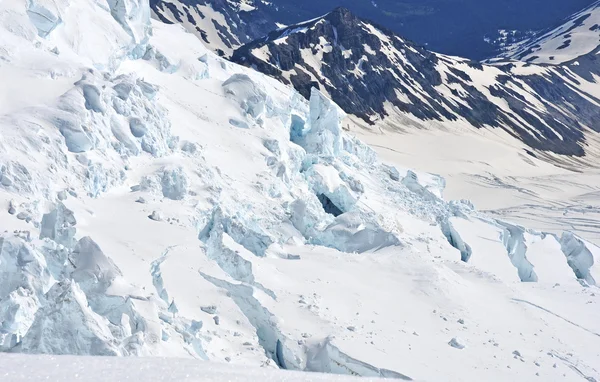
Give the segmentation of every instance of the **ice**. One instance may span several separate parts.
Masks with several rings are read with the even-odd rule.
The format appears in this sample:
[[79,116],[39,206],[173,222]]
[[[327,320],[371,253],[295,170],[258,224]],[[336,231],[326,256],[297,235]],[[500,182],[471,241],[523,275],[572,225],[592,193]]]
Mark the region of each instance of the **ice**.
[[158,221],[163,221],[163,217],[161,213],[158,211],[154,211],[148,216],[151,220]]
[[263,257],[268,247],[274,242],[272,237],[262,232],[260,224],[252,220],[252,216],[244,216],[241,214],[234,216],[229,216],[220,208],[218,207],[212,211],[211,218],[200,231],[199,235],[199,239],[204,241],[208,240],[215,245],[220,246],[222,242],[222,235],[226,234],[230,237],[237,243],[256,256]]
[[62,21],[58,10],[52,1],[44,0],[28,1],[28,6],[27,13],[32,23],[34,24],[38,31],[38,35],[43,38],[52,32]]
[[136,117],[131,117],[129,120],[129,127],[132,135],[137,138],[142,138],[147,132],[147,128],[144,122],[138,118]]
[[[562,240],[563,250],[552,236],[492,219],[468,203],[443,201],[444,179],[392,162],[384,165],[371,148],[341,128],[342,111],[323,93],[313,89],[310,101],[271,78],[218,58],[179,25],[166,25],[146,20],[147,3],[129,2],[104,4],[77,0],[54,3],[62,23],[44,38],[37,36],[23,0],[0,3],[0,50],[3,57],[0,74],[8,84],[0,120],[0,229],[0,344],[2,351],[170,357],[175,364],[179,357],[262,367],[420,380],[520,380],[539,372],[547,380],[580,378],[568,365],[596,379],[598,358],[593,346],[599,328],[593,285],[595,248],[585,241]],[[527,361],[507,368],[516,347]],[[468,347],[460,351],[447,344],[453,336]],[[561,368],[544,367],[548,352]],[[533,268],[540,282],[523,284],[517,275],[530,282]],[[302,378],[319,379],[317,373]]]
[[113,115],[110,123],[111,127],[111,131],[116,139],[123,145],[123,149],[116,148],[118,152],[134,156],[139,155],[140,151],[139,144],[134,140],[135,136],[134,131],[140,132],[140,130],[130,129],[126,128],[123,121],[117,115]]
[[276,317],[267,309],[261,305],[260,301],[254,296],[256,292],[250,287],[246,285],[233,284],[210,276],[201,272],[201,275],[208,281],[228,291],[234,301],[242,311],[255,329],[260,345],[265,351],[268,357],[274,360],[281,368],[291,370],[302,370],[302,361],[299,356],[301,355],[297,343],[294,350],[289,349],[284,345],[287,341],[280,331]]
[[265,104],[267,100],[266,94],[251,78],[244,74],[235,74],[222,84],[223,90],[228,97],[236,102],[244,113],[256,119],[265,111]]
[[410,191],[417,193],[426,198],[437,199],[440,197],[434,193],[429,189],[421,183],[420,183],[418,175],[412,170],[408,170],[406,176],[401,180],[402,184],[406,186]]
[[330,339],[326,339],[323,343],[316,346],[309,350],[308,355],[306,370],[317,372],[321,372],[337,374],[353,375],[357,375],[365,377],[379,377],[406,380],[413,380],[410,377],[394,371],[385,369],[380,369],[369,364],[365,363],[353,358],[342,352],[339,348],[332,344]]
[[121,273],[112,260],[105,255],[97,244],[89,237],[83,237],[77,243],[75,247],[69,256],[69,261],[74,268],[71,277],[80,284],[80,285],[87,293],[96,292],[105,292],[112,283],[116,277],[121,276]]
[[451,218],[442,222],[441,226],[442,230],[448,241],[453,247],[460,251],[461,257],[462,262],[469,262],[472,255],[472,249],[469,244],[464,241],[459,233],[454,227]]
[[294,227],[306,238],[310,241],[321,234],[321,229],[326,228],[322,225],[333,221],[333,216],[325,213],[317,198],[309,198],[305,200],[298,199],[291,203],[289,207],[290,213],[290,219]]
[[94,355],[119,355],[120,353],[112,340],[112,335],[108,326],[108,321],[99,316],[90,309],[85,295],[75,282],[67,280],[54,285],[46,295],[48,304],[39,310],[31,327],[27,333],[15,348],[18,352],[30,353],[57,354]]
[[173,169],[162,169],[162,175],[160,179],[160,183],[162,188],[162,193],[164,197],[174,200],[181,200],[186,196],[188,187],[188,179],[182,167],[178,167]]
[[375,224],[366,222],[361,216],[355,213],[345,213],[336,218],[335,221],[326,228],[322,235],[318,236],[318,239],[312,241],[316,244],[319,244],[338,249],[343,252],[354,253],[361,253],[369,251],[375,251],[387,247],[398,246],[401,244],[399,239],[392,233],[384,230]]
[[345,115],[341,109],[316,89],[311,89],[309,120],[307,122],[308,126],[304,127],[299,120],[292,118],[292,141],[305,149],[307,153],[316,155],[327,156],[338,156],[343,147],[342,130],[340,124]]
[[124,169],[116,169],[112,167],[106,167],[101,163],[89,163],[86,172],[86,178],[87,182],[85,186],[89,197],[97,197],[111,188],[118,184],[120,184],[126,179],[127,175]]
[[504,232],[502,236],[502,240],[507,250],[509,258],[518,271],[518,274],[522,282],[538,282],[538,277],[535,272],[533,266],[529,261],[526,256],[528,248],[524,238],[525,229],[522,227],[513,225],[508,223],[500,222],[500,223],[504,228]]
[[0,236],[0,316],[2,324],[0,326],[0,349],[7,350],[16,344],[27,332],[33,322],[34,316],[40,305],[40,300],[54,282],[52,274],[48,271],[45,256],[20,238],[12,236]]
[[[356,156],[359,160],[365,164],[369,165],[374,164],[377,160],[377,155],[375,151],[370,147],[356,138],[356,137],[344,135],[343,138],[343,147],[345,151]],[[393,172],[395,169],[392,167],[387,166],[388,170]],[[397,180],[395,176],[391,179]]]
[[77,222],[72,211],[67,208],[62,202],[59,202],[53,210],[43,216],[40,229],[40,239],[48,238],[68,248],[72,248],[75,243],[74,239],[76,232],[75,226]]
[[387,165],[384,164],[383,167],[386,172],[391,177],[389,178],[395,181],[400,181],[400,174],[398,170],[393,166]]
[[39,306],[39,301],[33,292],[25,288],[20,287],[12,291],[8,296],[4,296],[0,301],[0,322],[2,322],[0,329],[0,351],[7,351],[16,345],[27,332],[31,326],[34,320],[35,314]]
[[32,184],[31,183],[33,179],[31,173],[21,163],[13,161],[6,161],[0,165],[0,186],[3,188],[20,192],[31,192],[32,188]]
[[568,263],[575,273],[578,279],[585,281],[588,285],[596,285],[596,278],[597,276],[594,271],[594,267],[595,259],[593,253],[587,248],[586,243],[575,235],[569,232],[564,232],[560,238],[561,249],[567,258]]
[[344,212],[351,211],[356,203],[356,197],[340,176],[338,172],[334,167],[318,164],[313,166],[306,171],[306,175],[316,195],[325,195],[331,202],[335,206],[343,213]]
[[114,89],[118,97],[124,101],[128,100],[130,95],[134,88],[135,84],[131,82],[124,78],[125,80],[114,85],[113,88]]
[[82,128],[80,120],[74,115],[63,112],[57,112],[54,118],[53,123],[56,125],[60,132],[64,137],[66,146],[70,152],[79,153],[85,152],[90,150],[94,147],[90,137]]
[[92,110],[98,113],[106,113],[105,107],[101,99],[101,95],[100,91],[96,86],[88,84],[82,84],[82,88],[83,94],[85,101],[85,106],[88,110]]
[[[149,37],[150,29],[149,24],[151,11],[148,3],[141,0],[108,0],[107,2],[111,12],[111,14],[127,32],[132,38],[134,44],[138,44],[145,43]],[[139,53],[133,56],[135,57],[139,57]]]

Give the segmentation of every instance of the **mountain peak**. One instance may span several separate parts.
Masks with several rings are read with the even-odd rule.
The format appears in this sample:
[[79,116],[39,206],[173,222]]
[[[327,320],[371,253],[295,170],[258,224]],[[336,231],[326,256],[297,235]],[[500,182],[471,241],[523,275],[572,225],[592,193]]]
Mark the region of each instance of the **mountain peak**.
[[[416,45],[375,24],[357,17],[341,6],[323,17],[291,26],[242,47],[234,52],[232,60],[266,73],[295,88],[304,97],[309,98],[314,86],[329,96],[348,114],[353,115],[372,125],[387,120],[411,118],[423,121],[464,121],[476,128],[499,127],[520,138],[533,148],[562,154],[584,156],[582,125],[597,126],[596,118],[600,118],[600,110],[593,106],[590,100],[564,84],[570,81],[560,69],[544,74],[545,67],[528,67],[528,75],[522,77],[522,64],[510,64],[503,66],[484,65],[464,59],[437,54]],[[575,116],[570,111],[571,98],[585,114]],[[533,101],[527,88],[531,88],[543,101],[543,107]]]
[[355,17],[349,9],[342,6],[339,6],[335,8],[328,14],[333,15],[340,15],[346,17],[348,16]]

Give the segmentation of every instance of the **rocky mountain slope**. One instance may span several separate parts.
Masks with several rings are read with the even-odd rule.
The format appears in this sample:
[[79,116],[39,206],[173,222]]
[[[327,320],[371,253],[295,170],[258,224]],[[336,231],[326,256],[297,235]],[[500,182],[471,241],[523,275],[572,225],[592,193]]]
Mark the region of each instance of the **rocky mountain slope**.
[[262,37],[275,28],[265,30],[264,26],[273,26],[275,22],[291,25],[320,16],[339,6],[344,6],[356,14],[371,20],[434,51],[480,60],[499,54],[498,46],[489,40],[497,35],[506,36],[519,36],[554,25],[565,17],[591,4],[594,0],[524,0],[514,3],[473,0],[440,0],[414,1],[380,0],[375,1],[351,0],[292,1],[288,0],[152,0],[151,4],[156,16],[163,21],[183,23],[189,31],[203,37],[196,27],[205,32],[204,41],[210,45],[229,53],[229,45],[236,46],[235,41],[243,43]]
[[155,18],[167,24],[179,23],[196,36],[210,49],[222,56],[229,56],[233,50],[243,44],[251,41],[277,28],[276,19],[272,14],[273,3],[256,0],[188,0],[181,1],[175,0],[149,0]]
[[[571,63],[579,57],[588,55],[597,55],[600,45],[600,2],[596,0],[593,4],[563,21],[556,27],[539,32],[535,35],[508,48],[502,57],[534,63],[557,64]],[[592,56],[588,56],[586,61],[593,60]]]
[[394,121],[396,125],[426,126],[431,121],[465,123],[475,128],[500,128],[519,138],[533,149],[568,155],[583,156],[586,152],[586,135],[600,132],[600,89],[591,77],[600,67],[594,67],[585,72],[568,67],[550,67],[517,62],[507,62],[495,65],[485,65],[464,59],[433,53],[370,22],[360,19],[344,8],[338,8],[323,17],[272,32],[265,38],[259,39],[236,50],[232,58],[236,62],[256,69],[294,87],[307,98],[313,85],[327,94],[349,114],[354,115],[371,124],[383,120]]
[[[122,2],[8,0],[0,3],[0,215],[0,349],[5,352],[105,356],[161,356],[230,363],[241,368],[257,367],[374,377],[426,380],[599,379],[597,341],[600,330],[598,291],[600,248],[569,232],[549,234],[490,217],[475,210],[470,202],[443,200],[444,178],[382,162],[371,148],[342,129],[343,111],[322,92],[312,89],[308,99],[272,78],[217,57],[181,26],[151,21],[149,3],[133,0]],[[147,369],[130,360],[139,380]],[[94,364],[74,359],[75,368]],[[83,380],[91,376],[74,369]]]

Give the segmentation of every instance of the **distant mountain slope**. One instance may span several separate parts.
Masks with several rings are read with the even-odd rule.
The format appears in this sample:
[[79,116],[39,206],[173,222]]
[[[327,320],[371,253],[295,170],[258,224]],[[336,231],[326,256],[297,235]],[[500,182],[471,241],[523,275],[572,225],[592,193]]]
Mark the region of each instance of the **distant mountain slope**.
[[265,9],[272,7],[272,3],[254,0],[149,0],[155,18],[169,24],[180,23],[190,32],[198,36],[204,44],[221,55],[228,55],[232,53],[233,49],[258,37],[263,36],[277,27],[275,21]]
[[[592,200],[600,182],[589,185],[587,196],[559,211],[569,215],[573,207],[592,212],[577,222],[555,215],[561,227],[551,232],[531,229],[478,212],[471,202],[443,200],[445,179],[381,159],[372,148],[342,129],[343,111],[325,95],[312,88],[310,100],[274,79],[216,56],[183,27],[151,20],[149,2],[137,0],[99,2],[95,0],[0,0],[0,347],[0,352],[53,355],[31,359],[0,355],[1,381],[39,380],[60,381],[125,381],[319,380],[318,374],[274,374],[275,369],[423,381],[600,381],[598,342],[600,330],[600,248],[572,233],[572,229],[600,232],[590,217],[600,210]],[[450,60],[405,44],[407,65],[423,65],[422,80],[405,79],[416,90],[411,99],[436,104],[427,83],[445,84]],[[443,139],[414,146],[425,153],[447,148],[460,154],[475,148],[491,149],[485,142]],[[523,158],[508,148],[508,157],[492,162],[501,168],[521,166],[540,176],[551,166],[536,158]],[[334,29],[343,43],[357,39],[391,57],[389,45],[362,38],[358,28],[340,28]],[[464,60],[455,65],[478,84],[491,69],[471,68]],[[562,196],[556,189],[584,179],[562,177],[544,187],[556,198]],[[372,30],[381,41],[392,38]],[[60,354],[90,357],[61,359]],[[527,222],[538,225],[534,214]],[[439,112],[431,105],[424,112]]]
[[509,47],[502,57],[510,58],[535,63],[562,64],[597,50],[600,45],[600,1],[595,1],[592,5],[568,18],[557,27],[540,32],[531,38]]
[[183,23],[189,31],[202,36],[197,27],[205,33],[204,42],[210,41],[209,46],[230,52],[228,45],[235,47],[238,39],[242,44],[261,37],[274,29],[274,21],[289,25],[320,16],[339,6],[347,8],[356,14],[385,26],[396,33],[415,41],[431,50],[478,60],[495,56],[499,53],[497,44],[490,43],[490,37],[497,35],[500,30],[514,31],[520,36],[525,32],[539,30],[555,24],[569,15],[591,4],[595,0],[529,0],[509,1],[453,0],[322,0],[317,1],[267,0],[150,0],[151,5],[157,17],[164,21]]
[[484,65],[464,59],[433,53],[412,43],[375,24],[362,20],[343,8],[339,8],[320,18],[278,30],[235,51],[232,57],[234,61],[257,69],[293,86],[307,98],[313,85],[326,92],[347,112],[372,124],[389,116],[407,116],[416,121],[464,121],[475,127],[499,127],[518,137],[534,149],[546,150],[561,154],[581,156],[585,154],[585,131],[590,129],[600,131],[600,100],[593,83],[589,83],[568,68],[538,66],[521,63],[506,63],[498,66]]

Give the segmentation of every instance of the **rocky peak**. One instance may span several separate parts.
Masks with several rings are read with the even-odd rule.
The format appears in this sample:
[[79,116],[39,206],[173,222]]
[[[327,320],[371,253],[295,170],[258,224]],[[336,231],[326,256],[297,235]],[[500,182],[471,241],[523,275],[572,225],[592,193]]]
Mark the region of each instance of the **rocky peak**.
[[590,88],[596,85],[592,77],[576,71],[576,79],[571,71],[564,68],[516,62],[488,65],[460,58],[433,53],[371,22],[357,17],[345,8],[337,8],[322,17],[274,31],[267,36],[242,46],[233,53],[232,60],[272,76],[293,87],[306,98],[310,97],[312,86],[330,96],[346,113],[356,116],[369,124],[383,123],[395,125],[409,117],[412,125],[431,126],[431,121],[465,123],[475,128],[501,128],[518,137],[532,148],[564,154],[581,156],[585,154],[585,128],[600,131],[596,122],[600,116],[593,94],[585,94],[569,85],[573,81],[590,83]]

